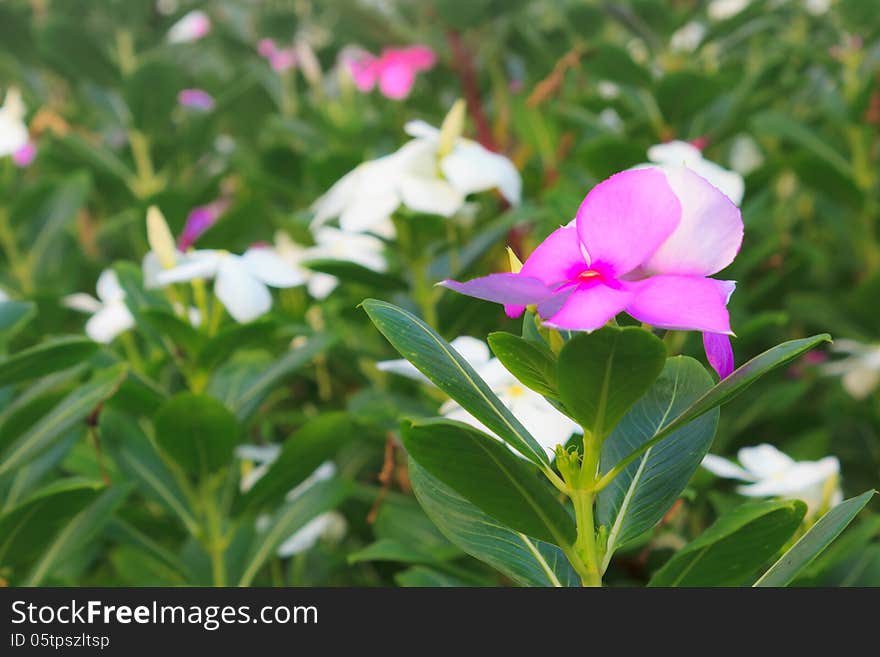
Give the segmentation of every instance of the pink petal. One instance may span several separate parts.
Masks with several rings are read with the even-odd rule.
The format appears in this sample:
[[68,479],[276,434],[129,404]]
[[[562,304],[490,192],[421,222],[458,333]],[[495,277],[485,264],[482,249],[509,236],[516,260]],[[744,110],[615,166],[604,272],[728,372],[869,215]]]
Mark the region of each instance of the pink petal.
[[368,53],[364,53],[361,57],[353,59],[348,62],[349,70],[358,89],[363,92],[367,92],[371,91],[375,84],[379,74],[378,59]]
[[522,306],[537,304],[553,296],[553,289],[538,279],[511,273],[498,273],[464,282],[460,282],[449,280],[441,281],[440,285],[465,295],[493,302]]
[[36,143],[32,141],[28,141],[27,143],[12,154],[13,163],[20,168],[26,168],[32,163],[36,156],[37,152],[37,148]]
[[681,204],[681,220],[674,231],[649,259],[644,267],[648,273],[709,276],[723,269],[731,263],[740,249],[743,237],[743,225],[740,210],[726,195],[694,172],[684,167],[679,167],[667,172],[668,182]]
[[630,272],[651,257],[678,225],[682,208],[662,170],[649,167],[618,173],[593,188],[580,206],[576,218],[577,230],[592,262],[606,265],[614,276],[619,277]]
[[703,332],[703,342],[706,355],[710,364],[717,373],[722,380],[730,375],[734,370],[734,357],[729,336],[724,334],[712,333]]
[[[611,319],[624,310],[633,297],[633,292],[626,287],[614,288],[602,283],[590,285],[582,285],[570,293],[564,304],[545,321],[547,325],[561,329],[591,331],[602,327]],[[548,307],[550,303],[546,302],[537,309],[543,318],[550,314]]]
[[395,62],[390,64],[382,66],[379,75],[379,88],[381,93],[386,97],[395,100],[400,100],[407,97],[411,90],[415,80],[415,69],[404,62]]
[[576,279],[587,267],[587,262],[582,250],[576,227],[572,226],[564,226],[551,233],[532,253],[525,262],[520,272],[521,275],[536,278],[551,286]]
[[718,333],[730,333],[729,315],[726,306],[733,282],[693,276],[658,275],[628,285],[636,294],[625,310],[635,318],[656,327],[675,330],[694,330]]
[[286,48],[277,51],[270,56],[269,59],[270,64],[275,71],[279,73],[285,72],[296,65],[296,51],[292,48]]
[[257,51],[263,58],[271,58],[277,51],[275,43],[271,38],[264,38],[259,41],[257,47]]
[[388,49],[383,52],[383,59],[388,63],[402,63],[415,71],[428,70],[433,67],[436,62],[436,56],[433,50],[426,46],[412,46],[412,47],[400,49]]
[[199,89],[182,89],[178,95],[178,102],[181,106],[206,111],[210,111],[214,106],[215,102],[212,96],[203,90]]

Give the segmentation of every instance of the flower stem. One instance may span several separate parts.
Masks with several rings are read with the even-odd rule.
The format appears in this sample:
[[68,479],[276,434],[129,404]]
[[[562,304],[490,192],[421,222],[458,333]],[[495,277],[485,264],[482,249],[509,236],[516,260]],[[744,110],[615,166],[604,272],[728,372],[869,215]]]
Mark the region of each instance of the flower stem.
[[428,274],[428,263],[423,260],[419,260],[414,263],[413,272],[413,293],[415,300],[419,307],[423,318],[428,325],[437,328],[437,316],[435,304],[435,292],[434,288],[431,284]]

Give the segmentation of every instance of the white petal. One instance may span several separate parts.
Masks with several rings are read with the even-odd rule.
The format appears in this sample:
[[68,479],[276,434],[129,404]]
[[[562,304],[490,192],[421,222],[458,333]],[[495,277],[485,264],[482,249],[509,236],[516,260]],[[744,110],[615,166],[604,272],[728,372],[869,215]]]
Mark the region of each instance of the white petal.
[[880,370],[864,368],[854,368],[844,374],[841,380],[844,389],[854,398],[859,400],[864,399],[880,384]]
[[731,263],[738,252],[743,239],[743,224],[740,211],[727,197],[711,184],[688,168],[677,167],[664,170],[670,186],[680,202],[682,211],[680,222],[674,231],[644,265],[644,269],[649,273],[707,276],[716,273]]
[[438,139],[440,134],[440,130],[432,126],[421,120],[411,120],[405,124],[404,131],[409,135],[415,138],[426,139]]
[[338,285],[338,279],[331,275],[320,272],[314,272],[308,277],[307,288],[309,293],[313,298],[321,300],[326,298]]
[[73,310],[92,314],[101,310],[102,306],[101,302],[90,295],[85,293],[77,293],[66,296],[62,300],[62,305]]
[[248,270],[256,277],[272,287],[281,288],[296,286],[304,283],[304,277],[270,248],[250,248],[243,255],[241,261]]
[[785,471],[795,464],[794,460],[770,444],[765,444],[740,449],[737,454],[738,459],[745,469],[759,479],[773,476]]
[[462,195],[498,188],[507,201],[514,205],[520,203],[521,187],[521,179],[519,173],[511,162],[504,156],[491,152],[474,142],[459,140],[452,152],[441,161],[441,168],[445,177]]
[[338,512],[330,511],[317,516],[293,534],[278,547],[277,551],[278,557],[287,558],[308,551],[325,535],[330,534],[338,540],[345,533],[345,519]]
[[281,446],[276,444],[264,445],[243,444],[235,447],[235,455],[240,459],[253,461],[259,463],[272,463],[277,459],[281,451]]
[[311,209],[316,213],[313,222],[313,227],[319,227],[329,220],[339,216],[351,200],[358,183],[359,171],[355,169],[344,176],[338,181],[323,195],[314,202]]
[[252,321],[270,310],[272,303],[271,295],[265,284],[252,275],[237,256],[229,255],[223,258],[217,270],[216,279],[214,290],[217,297],[235,320],[241,323]]
[[744,179],[738,172],[728,170],[709,160],[703,159],[696,163],[687,165],[722,192],[738,207],[741,203],[744,195],[745,187]]
[[196,251],[188,253],[180,259],[175,267],[159,271],[156,275],[156,281],[159,286],[163,286],[173,283],[186,282],[198,279],[210,279],[217,275],[219,265],[227,256],[219,252],[206,250],[207,251]]
[[422,382],[429,383],[430,381],[413,365],[405,359],[393,359],[395,360],[380,361],[376,363],[376,367],[381,371],[391,373]]
[[134,326],[134,320],[129,310],[122,301],[117,301],[107,305],[92,316],[85,325],[85,331],[89,338],[100,343],[109,343],[118,335]]
[[399,191],[402,201],[407,207],[416,212],[440,215],[446,217],[451,216],[462,207],[465,198],[451,184],[438,178],[430,178],[412,175],[403,175],[399,182]]
[[459,336],[451,341],[450,344],[468,363],[478,371],[483,367],[488,364],[491,358],[490,350],[487,344],[482,340],[469,336]]
[[762,165],[764,161],[764,157],[757,144],[753,138],[747,135],[739,135],[733,142],[730,153],[730,161],[732,169],[744,177]]
[[498,358],[492,358],[484,364],[475,368],[480,376],[492,390],[499,394],[503,394],[503,390],[508,387],[513,385],[520,386],[519,382],[504,366]]
[[565,445],[578,426],[573,421],[554,408],[550,403],[539,394],[533,391],[526,389],[508,405],[514,415],[545,450],[549,456],[554,456],[557,445]]
[[679,166],[683,165],[687,166],[691,166],[697,163],[703,159],[701,150],[689,143],[679,140],[674,140],[654,145],[649,148],[647,152],[648,158],[651,162],[664,165]]
[[720,477],[732,479],[737,479],[745,481],[754,481],[755,477],[748,472],[731,461],[725,458],[715,455],[707,454],[702,461],[702,466],[714,474]]
[[97,281],[96,288],[98,297],[104,304],[115,301],[120,301],[125,298],[125,293],[120,284],[115,271],[111,269],[107,269],[102,272]]
[[345,207],[340,216],[339,223],[343,230],[353,232],[366,232],[387,227],[391,216],[400,204],[400,199],[397,193],[391,190],[379,190],[374,193],[366,191],[355,198]]
[[295,500],[316,483],[330,479],[336,474],[336,467],[334,463],[330,461],[326,461],[320,465],[302,482],[293,489],[285,496],[285,500],[289,502]]

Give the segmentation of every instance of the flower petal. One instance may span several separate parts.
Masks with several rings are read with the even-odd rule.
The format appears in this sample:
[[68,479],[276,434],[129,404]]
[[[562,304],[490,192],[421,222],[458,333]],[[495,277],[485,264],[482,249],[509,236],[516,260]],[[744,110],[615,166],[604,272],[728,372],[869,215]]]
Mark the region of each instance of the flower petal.
[[106,269],[100,275],[96,284],[96,289],[98,297],[104,304],[111,302],[124,300],[125,293],[119,282],[116,272],[111,269]]
[[553,290],[539,279],[510,273],[498,273],[464,282],[449,280],[442,281],[438,284],[465,295],[502,304],[527,305],[537,304],[553,296]]
[[442,159],[440,167],[447,180],[463,195],[497,188],[511,205],[519,205],[522,185],[519,172],[508,158],[488,150],[477,143],[466,140],[458,140],[451,153]]
[[572,226],[565,226],[555,230],[528,256],[519,273],[525,276],[539,279],[549,286],[555,286],[573,280],[586,269],[587,263],[576,228]]
[[461,208],[464,203],[464,196],[447,182],[437,178],[431,178],[415,175],[402,175],[398,183],[398,187],[403,203],[415,212],[441,215],[445,217],[451,216]]
[[618,277],[628,273],[647,260],[672,233],[680,220],[681,206],[662,171],[655,168],[644,168],[618,173],[593,188],[578,209],[576,223],[579,236],[593,264],[605,264],[614,276]]
[[769,477],[785,471],[794,465],[795,461],[772,445],[764,443],[756,446],[742,448],[737,452],[737,457],[743,467],[759,479]]
[[109,343],[118,335],[134,326],[134,319],[124,302],[120,300],[106,305],[92,316],[86,323],[85,331],[89,338],[100,343]]
[[216,275],[220,262],[225,257],[218,252],[210,250],[190,252],[180,259],[175,267],[159,271],[154,278],[159,287],[173,283],[186,282],[198,279],[210,279]]
[[414,84],[415,78],[415,69],[403,61],[394,61],[383,66],[379,75],[379,87],[380,91],[385,97],[395,100],[402,100],[408,96]]
[[711,333],[703,332],[703,339],[704,349],[709,363],[721,379],[723,379],[730,375],[734,370],[734,357],[729,336],[724,334]]
[[304,283],[304,277],[271,249],[258,247],[249,249],[242,255],[241,261],[251,274],[268,285],[278,288],[292,287]]
[[744,481],[755,481],[755,477],[747,471],[728,459],[708,453],[703,459],[702,466],[717,476],[730,479],[738,479]]
[[681,204],[681,220],[676,228],[644,265],[644,269],[651,273],[709,276],[727,267],[739,252],[743,237],[743,224],[740,211],[729,198],[706,180],[687,168],[678,167],[667,171],[668,182]]
[[729,285],[720,285],[718,280],[694,276],[661,275],[648,278],[628,285],[636,294],[625,310],[635,318],[656,327],[674,330],[696,330],[714,333],[731,333],[726,300]]
[[[64,297],[62,300],[62,305],[67,308],[81,312],[93,314],[101,310],[102,304],[99,300],[86,293],[76,293]],[[0,301],[4,301],[1,296]]]
[[264,283],[251,274],[239,257],[228,255],[223,258],[217,270],[216,280],[214,290],[216,295],[233,318],[238,322],[243,323],[251,321],[270,310],[272,303],[272,299],[268,289]]
[[[546,319],[545,324],[557,328],[573,330],[590,331],[600,328],[626,308],[633,298],[633,293],[626,287],[616,289],[600,283],[589,287],[581,286],[570,294],[562,306]],[[541,316],[546,317],[550,313],[540,305],[538,311]]]

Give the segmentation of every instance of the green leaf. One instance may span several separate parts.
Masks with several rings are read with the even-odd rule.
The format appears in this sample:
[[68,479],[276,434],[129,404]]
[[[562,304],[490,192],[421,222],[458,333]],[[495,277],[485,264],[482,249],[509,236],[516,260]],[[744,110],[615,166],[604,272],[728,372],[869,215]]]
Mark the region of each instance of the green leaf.
[[598,440],[606,437],[630,407],[644,394],[659,375],[665,363],[666,353],[663,342],[648,331],[638,327],[617,328],[605,327],[591,333],[579,334],[566,343],[559,355],[557,363],[557,379],[560,398],[571,415]]
[[108,407],[101,413],[100,424],[101,440],[109,455],[123,474],[138,486],[140,493],[149,499],[165,507],[178,517],[190,533],[197,534],[200,528],[183,490],[172,472],[163,460],[155,447],[133,418]]
[[576,531],[572,518],[538,471],[531,465],[512,453],[506,445],[468,425],[446,420],[432,420],[403,428],[403,442],[411,457],[429,472],[487,513],[512,529],[560,546],[569,546],[574,540]]
[[75,365],[85,360],[94,354],[99,345],[84,337],[70,337],[47,341],[31,348],[22,351],[0,362],[0,386],[8,385],[22,381],[37,378]]
[[35,214],[28,218],[29,228],[37,230],[35,238],[28,248],[28,253],[32,269],[37,277],[44,276],[48,272],[62,271],[63,263],[60,258],[51,258],[50,249],[73,221],[88,199],[92,185],[90,176],[86,173],[78,172],[65,178],[58,184],[54,186],[50,195],[40,206]]
[[400,572],[395,575],[395,580],[399,587],[413,587],[417,588],[436,587],[461,587],[468,586],[469,582],[431,568],[420,566],[415,566]]
[[264,319],[244,324],[237,324],[221,331],[206,343],[198,354],[197,362],[198,366],[204,369],[210,369],[217,366],[238,349],[253,344],[263,342],[270,338],[275,327],[275,322],[270,319]]
[[7,566],[21,563],[31,560],[69,520],[97,498],[103,485],[99,482],[86,481],[77,479],[62,480],[45,487],[11,510],[0,517],[0,562]]
[[84,162],[93,167],[96,171],[113,178],[126,185],[130,178],[134,177],[134,173],[113,151],[91,143],[75,132],[70,132],[62,136],[55,137],[57,145],[69,152],[71,158],[80,163]]
[[373,299],[367,299],[362,304],[373,323],[403,357],[408,360],[431,381],[487,427],[491,431],[537,465],[543,465],[549,462],[545,451],[495,395],[468,363],[444,340],[431,328],[410,313],[391,304]]
[[188,354],[193,355],[198,353],[204,341],[204,336],[187,322],[179,317],[169,310],[160,308],[148,308],[141,311],[140,318],[155,331],[170,338],[174,344],[184,349]]
[[[614,478],[608,486],[601,490],[597,498],[597,521],[609,531],[604,563],[606,567],[616,549],[648,529],[658,522],[681,493],[709,449],[717,427],[719,411],[715,409],[678,430],[667,440],[653,447]],[[678,414],[712,386],[712,378],[700,363],[688,357],[680,356],[668,359],[662,373],[645,395],[623,418],[602,446],[600,468],[603,472],[653,436],[668,418]]]
[[241,499],[241,507],[247,509],[275,502],[304,480],[322,463],[335,455],[342,445],[352,439],[355,433],[355,425],[345,412],[330,412],[318,416],[308,421],[283,443],[280,454],[267,471]]
[[556,387],[556,358],[545,344],[527,340],[513,334],[504,332],[495,332],[488,335],[488,342],[494,354],[502,363],[521,383],[540,394],[555,398],[559,397]]
[[128,366],[121,364],[107,369],[93,376],[89,381],[70,393],[48,413],[27,430],[0,454],[0,475],[23,465],[47,449],[70,429],[87,418],[92,411],[108,398],[112,396],[126,375]]
[[[605,476],[612,477],[635,460],[643,453],[677,430],[704,414],[736,397],[755,381],[774,369],[791,361],[822,343],[831,340],[829,334],[821,334],[813,337],[790,341],[778,345],[753,358],[717,384],[682,412],[656,432],[652,438],[644,443],[618,462]],[[600,480],[600,485],[608,483]]]
[[806,505],[800,500],[770,500],[743,504],[722,516],[701,535],[678,552],[652,577],[648,586],[737,586],[742,584],[781,549],[798,528],[806,512]]
[[30,302],[8,300],[0,302],[0,342],[8,340],[36,315],[36,303]]
[[267,559],[272,556],[280,545],[296,531],[318,515],[335,508],[343,501],[349,492],[349,488],[345,481],[337,478],[319,482],[308,488],[300,495],[280,508],[272,518],[266,532],[257,534],[248,554],[238,586],[249,586]]
[[303,345],[293,348],[281,357],[274,360],[271,365],[260,364],[258,370],[245,378],[237,378],[237,381],[227,381],[225,386],[220,386],[218,382],[219,369],[208,386],[209,393],[224,402],[239,420],[245,420],[252,414],[275,385],[294,372],[309,363],[320,353],[326,350],[336,340],[332,336],[318,335],[308,339]]
[[406,545],[392,539],[381,539],[369,545],[348,555],[347,563],[352,564],[364,562],[381,561],[405,563],[431,564],[439,560],[429,552],[419,549],[415,546]]
[[834,541],[871,499],[876,491],[870,490],[856,497],[848,499],[830,510],[820,519],[789,549],[774,563],[753,586],[759,587],[786,587],[805,568]]
[[157,445],[187,473],[204,476],[230,464],[240,433],[240,428],[234,416],[219,402],[210,396],[184,392],[174,396],[162,405],[154,420]]
[[580,580],[559,548],[507,528],[475,506],[410,459],[409,464],[409,476],[417,499],[433,522],[450,541],[475,558],[488,564],[519,584],[526,586],[579,586]]
[[130,485],[120,484],[105,489],[94,501],[68,521],[47,546],[41,551],[41,555],[24,584],[26,586],[39,586],[58,564],[86,544],[103,529],[110,520],[115,509],[120,505],[131,490]]

